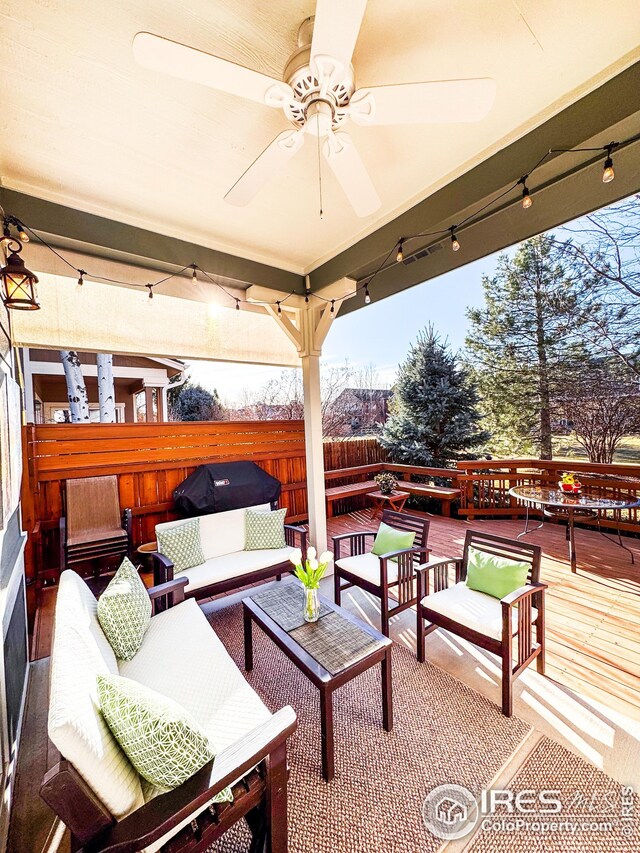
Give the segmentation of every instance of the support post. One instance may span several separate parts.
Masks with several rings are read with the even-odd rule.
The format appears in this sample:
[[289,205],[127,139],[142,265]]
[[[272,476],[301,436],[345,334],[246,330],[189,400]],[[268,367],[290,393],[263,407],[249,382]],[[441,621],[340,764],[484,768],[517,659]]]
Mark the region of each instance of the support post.
[[320,387],[320,356],[314,354],[302,355],[305,437],[307,485],[310,541],[320,553],[326,549],[327,539],[322,422]]

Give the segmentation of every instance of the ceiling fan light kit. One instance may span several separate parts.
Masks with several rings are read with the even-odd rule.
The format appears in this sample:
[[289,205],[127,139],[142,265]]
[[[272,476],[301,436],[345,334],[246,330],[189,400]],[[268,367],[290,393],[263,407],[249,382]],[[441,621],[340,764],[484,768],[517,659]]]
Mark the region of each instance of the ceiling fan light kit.
[[356,89],[355,73],[351,61],[366,6],[366,0],[317,0],[316,14],[302,22],[298,32],[298,46],[286,63],[281,81],[204,52],[149,33],[137,33],[133,43],[134,56],[141,65],[152,70],[163,72],[280,110],[293,127],[280,133],[249,166],[225,195],[226,202],[239,206],[247,206],[266,184],[277,177],[303,146],[307,135],[318,137],[322,155],[357,216],[368,217],[381,206],[381,200],[350,134],[344,129],[350,121],[363,126],[479,121],[488,113],[495,97],[495,82],[487,78],[410,83]]

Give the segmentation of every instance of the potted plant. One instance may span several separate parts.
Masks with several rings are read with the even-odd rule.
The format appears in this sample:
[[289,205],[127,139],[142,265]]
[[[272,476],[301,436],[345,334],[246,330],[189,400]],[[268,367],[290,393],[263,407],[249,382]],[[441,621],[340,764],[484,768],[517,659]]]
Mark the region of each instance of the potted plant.
[[316,549],[312,546],[307,549],[307,557],[303,566],[302,561],[302,553],[300,549],[294,549],[289,558],[295,568],[294,573],[304,588],[304,609],[303,614],[306,622],[315,622],[319,618],[320,608],[318,588],[320,581],[324,575],[327,567],[333,556],[331,552],[325,551],[316,559]]
[[382,472],[374,476],[375,483],[377,483],[380,491],[383,495],[391,495],[395,490],[397,485],[397,481],[393,474],[389,472]]

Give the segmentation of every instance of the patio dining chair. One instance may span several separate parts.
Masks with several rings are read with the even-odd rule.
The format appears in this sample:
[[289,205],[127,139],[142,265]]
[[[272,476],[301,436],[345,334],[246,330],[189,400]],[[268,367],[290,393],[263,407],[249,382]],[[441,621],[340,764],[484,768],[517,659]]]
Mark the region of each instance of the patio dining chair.
[[[342,591],[354,586],[358,587],[379,598],[381,602],[381,632],[389,637],[389,621],[391,617],[415,605],[417,600],[415,581],[417,567],[428,560],[429,550],[427,546],[429,520],[421,516],[390,510],[383,510],[381,521],[393,529],[415,534],[413,545],[405,549],[378,555],[371,553],[370,546],[378,531],[362,531],[333,536],[335,602],[340,605]],[[389,590],[395,593],[397,604],[389,606]],[[342,556],[342,543],[349,543],[349,555]]]
[[65,484],[65,503],[59,524],[60,532],[60,569],[75,568],[81,564],[91,563],[94,577],[98,577],[103,560],[108,559],[116,564],[125,556],[130,555],[131,545],[131,510],[120,511],[118,484],[116,475],[68,479]]
[[[500,657],[502,670],[502,713],[511,717],[513,705],[513,681],[536,659],[539,674],[545,674],[545,591],[548,586],[540,581],[541,550],[538,546],[478,531],[467,531],[462,558],[439,560],[419,568],[417,584],[417,657],[420,662],[425,662],[425,636],[437,628],[443,628]],[[500,598],[468,587],[466,581],[471,549],[497,559],[496,563],[503,566],[516,562],[528,565],[525,584]],[[450,567],[455,567],[455,583],[450,585]],[[514,660],[514,644],[517,652]]]

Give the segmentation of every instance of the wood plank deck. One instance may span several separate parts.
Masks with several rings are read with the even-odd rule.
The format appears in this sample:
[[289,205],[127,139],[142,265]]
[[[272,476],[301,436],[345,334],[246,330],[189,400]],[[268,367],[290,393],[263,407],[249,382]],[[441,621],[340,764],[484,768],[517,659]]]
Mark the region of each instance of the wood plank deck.
[[[526,540],[541,546],[543,550],[541,579],[550,585],[547,595],[547,675],[558,682],[635,720],[640,722],[640,540],[623,536],[623,543],[634,551],[635,566],[626,551],[594,530],[576,527],[576,544],[578,556],[578,573],[571,574],[564,526],[547,522],[542,529],[527,536]],[[428,543],[435,557],[461,556],[466,529],[480,529],[513,538],[523,531],[523,521],[477,519],[470,521],[432,516]],[[356,530],[375,529],[377,522],[371,523],[368,510],[328,519],[329,536]]]

